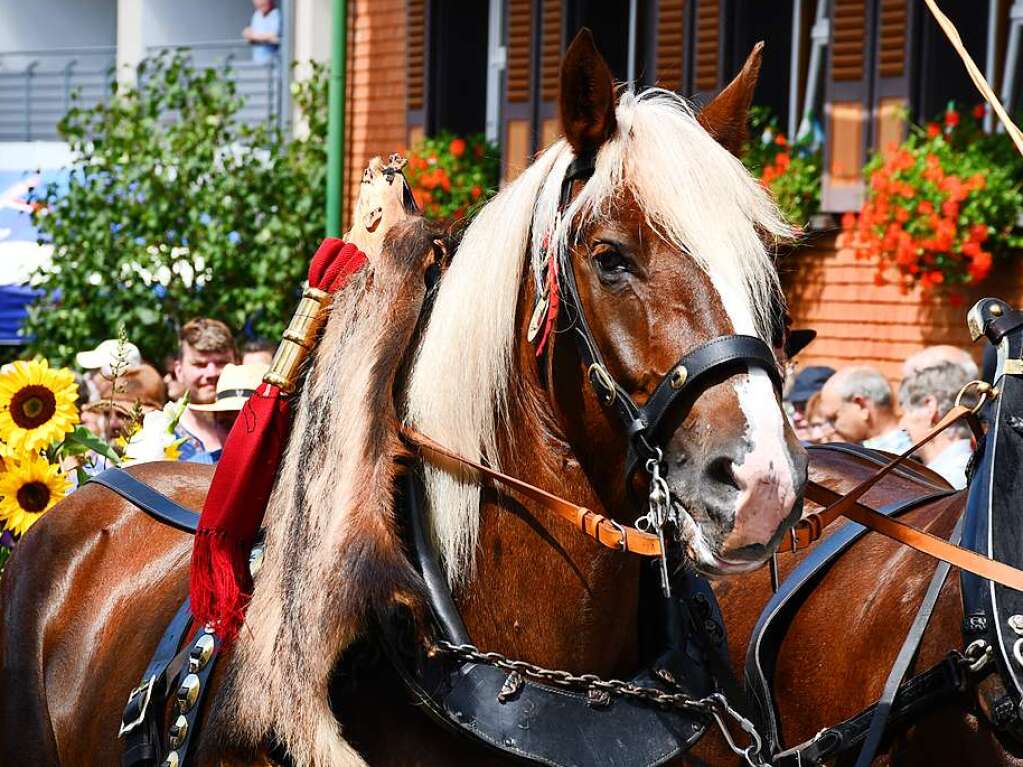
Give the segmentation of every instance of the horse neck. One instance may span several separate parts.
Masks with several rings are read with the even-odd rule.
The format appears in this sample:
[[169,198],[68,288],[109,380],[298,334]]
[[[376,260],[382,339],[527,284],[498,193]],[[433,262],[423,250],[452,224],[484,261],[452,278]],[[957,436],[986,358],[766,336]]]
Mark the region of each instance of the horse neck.
[[[483,493],[479,542],[474,577],[461,594],[461,607],[467,628],[476,646],[555,668],[601,674],[620,674],[632,668],[636,660],[640,562],[634,557],[602,548],[549,510],[505,494],[504,488],[489,488]],[[539,379],[532,345],[523,342],[516,387],[509,399],[508,428],[500,442],[503,471],[595,511],[608,515],[573,451],[560,432]]]

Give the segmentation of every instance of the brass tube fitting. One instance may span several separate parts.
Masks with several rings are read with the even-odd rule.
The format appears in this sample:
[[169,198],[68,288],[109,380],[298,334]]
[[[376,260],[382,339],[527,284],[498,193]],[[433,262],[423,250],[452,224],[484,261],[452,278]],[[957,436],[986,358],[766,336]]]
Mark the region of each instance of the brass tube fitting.
[[267,383],[275,385],[284,393],[289,394],[293,392],[297,385],[301,367],[316,341],[319,332],[326,320],[331,296],[325,291],[316,288],[306,287],[293,317],[283,335],[270,367],[263,380]]

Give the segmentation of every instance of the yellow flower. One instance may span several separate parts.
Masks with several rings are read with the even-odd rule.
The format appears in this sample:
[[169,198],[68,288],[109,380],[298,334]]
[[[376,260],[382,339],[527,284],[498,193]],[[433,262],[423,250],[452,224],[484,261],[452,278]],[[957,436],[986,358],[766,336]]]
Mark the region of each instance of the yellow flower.
[[67,369],[50,369],[45,360],[17,361],[0,374],[0,436],[12,453],[29,452],[45,447],[62,438],[80,421],[75,403],[78,393],[73,374]]
[[6,528],[16,535],[23,535],[43,514],[64,497],[71,486],[71,482],[59,471],[59,467],[50,463],[40,456],[28,456],[19,462],[8,460],[6,471],[0,475],[0,520]]

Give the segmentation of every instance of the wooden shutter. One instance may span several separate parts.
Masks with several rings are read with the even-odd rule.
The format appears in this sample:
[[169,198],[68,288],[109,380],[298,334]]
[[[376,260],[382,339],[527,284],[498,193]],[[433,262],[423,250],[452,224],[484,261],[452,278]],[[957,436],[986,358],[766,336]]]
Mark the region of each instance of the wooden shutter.
[[533,33],[533,0],[507,0],[506,11],[506,73],[505,100],[503,112],[502,177],[504,181],[512,181],[528,165],[533,151],[533,111],[531,102]]
[[658,86],[675,91],[682,91],[683,85],[684,48],[685,32],[685,0],[661,0],[658,4],[656,39],[656,81]]
[[410,147],[423,137],[425,130],[427,54],[426,42],[427,38],[427,17],[426,0],[407,0],[407,51],[406,55],[407,111],[407,142]]
[[694,30],[693,89],[697,92],[714,92],[720,87],[721,55],[722,46],[720,0],[694,0],[696,7]]
[[906,128],[904,115],[908,110],[910,91],[909,64],[908,60],[912,12],[909,4],[912,0],[880,0],[878,9],[876,74],[873,89],[874,111],[873,130],[871,141],[874,148],[885,151],[904,140]]
[[510,103],[522,103],[528,101],[530,88],[530,69],[532,26],[532,3],[528,0],[509,0],[508,7],[507,79],[507,98]]
[[873,22],[873,0],[831,0],[829,60],[825,97],[826,140],[822,192],[822,209],[826,211],[845,211],[860,207],[863,188],[861,170],[865,161],[869,137],[869,120],[871,109],[871,91],[870,64],[866,56],[870,41],[869,31]]
[[559,103],[560,67],[562,48],[562,0],[541,0],[540,83],[540,135],[537,150],[546,148],[556,141],[560,133]]

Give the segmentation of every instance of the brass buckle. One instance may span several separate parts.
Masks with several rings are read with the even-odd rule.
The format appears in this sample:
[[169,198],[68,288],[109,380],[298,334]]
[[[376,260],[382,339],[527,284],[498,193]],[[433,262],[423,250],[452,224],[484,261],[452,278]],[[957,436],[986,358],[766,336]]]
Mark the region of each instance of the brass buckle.
[[985,381],[979,380],[972,380],[963,386],[957,395],[954,403],[956,407],[961,406],[964,396],[973,389],[976,389],[977,402],[971,408],[971,412],[975,415],[977,415],[989,399],[995,399],[1000,393],[998,389]]
[[131,705],[138,695],[144,694],[144,699],[141,704],[138,715],[134,721],[126,723],[122,720],[118,734],[118,739],[144,722],[157,676],[154,674],[145,682],[131,691],[126,704],[126,708]]

